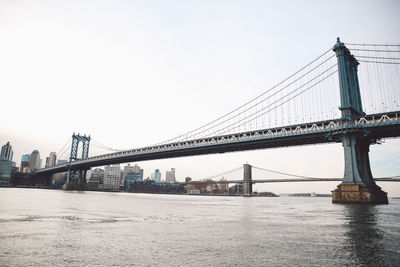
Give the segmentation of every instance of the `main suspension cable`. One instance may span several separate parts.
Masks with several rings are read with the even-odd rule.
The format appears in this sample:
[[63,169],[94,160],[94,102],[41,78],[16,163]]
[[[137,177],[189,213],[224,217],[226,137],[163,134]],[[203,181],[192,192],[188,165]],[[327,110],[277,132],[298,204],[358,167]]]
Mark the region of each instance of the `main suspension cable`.
[[396,47],[400,47],[400,44],[365,44],[349,43],[344,43],[345,45],[356,46],[381,46]]
[[380,61],[364,60],[358,60],[359,62],[370,63],[386,64],[396,65],[400,65],[400,62],[388,62]]
[[[307,88],[293,96],[280,103],[274,107],[268,110],[253,118],[250,117],[268,108],[282,100],[289,95],[302,88],[306,84],[317,78],[323,74],[319,75],[295,90],[277,100],[268,106],[267,106],[252,114],[238,121],[239,122],[243,121],[247,119],[251,118],[251,119],[246,121],[241,124],[235,126],[237,127],[234,128],[237,128],[268,113],[272,111],[298,96],[306,92],[315,86],[328,78],[337,72],[337,69],[322,79]],[[221,130],[225,130],[224,132],[218,134],[222,135],[227,132],[227,130],[224,129],[228,129],[236,124],[238,122],[236,122],[225,127],[218,131],[217,132],[217,133],[221,131]],[[336,64],[331,67],[328,70],[337,65],[338,64]],[[206,137],[207,137],[211,135],[207,135]],[[326,72],[325,70],[324,73]]]
[[208,180],[214,178],[223,176],[227,174],[232,173],[241,169],[243,169],[243,166],[240,166],[240,167],[224,172],[216,175],[210,176],[206,178],[204,178],[204,180]]
[[60,149],[56,155],[60,155],[62,151],[64,154],[64,150],[69,143],[71,141],[72,137],[70,137],[63,147]]
[[290,79],[308,67],[331,51],[331,48],[325,52],[297,71],[285,79],[266,91],[254,98],[244,104],[222,116],[204,125],[186,133],[178,136],[179,137],[172,138],[168,140],[154,144],[157,145],[167,143],[168,143],[176,139],[178,139],[182,136],[185,136],[192,133],[204,128],[228,116],[239,110],[247,105],[263,96],[274,89]]
[[256,169],[269,172],[282,175],[294,177],[298,178],[313,179],[319,179],[316,177],[310,177],[306,176],[298,175],[287,173],[271,170],[267,169],[254,166],[251,166],[255,169]]
[[[335,56],[333,55],[308,72],[298,78],[284,87],[277,91],[272,94],[266,98],[253,105],[242,111],[242,112],[235,116],[236,117],[241,114],[249,110],[271,98],[281,92],[288,87],[307,75],[320,66],[325,63],[333,57]],[[196,133],[196,135],[198,135],[208,131],[221,125],[235,117],[231,117],[231,118],[226,119],[223,121],[200,132]],[[337,65],[337,63],[314,78],[308,81],[307,83],[303,84],[303,86],[315,79],[319,77],[330,69]],[[252,115],[256,114],[265,109],[269,107],[270,106],[266,106],[245,118],[243,119],[245,119],[252,116]],[[298,88],[291,92],[290,92],[280,99],[276,101],[278,101],[287,96],[298,90],[300,88]],[[188,137],[186,138],[189,138],[195,136],[193,135]],[[240,121],[244,120],[242,119],[243,120],[238,120]],[[234,125],[235,123],[231,124]]]

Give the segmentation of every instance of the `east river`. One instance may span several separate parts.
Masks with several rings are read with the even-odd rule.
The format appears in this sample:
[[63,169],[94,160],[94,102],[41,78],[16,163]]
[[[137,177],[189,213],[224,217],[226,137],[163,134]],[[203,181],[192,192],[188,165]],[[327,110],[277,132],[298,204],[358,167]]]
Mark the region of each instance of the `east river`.
[[284,266],[400,266],[400,199],[389,199],[390,205],[367,206],[332,204],[330,198],[263,198],[223,197],[90,192],[69,192],[58,190],[0,188],[0,266],[7,266]]

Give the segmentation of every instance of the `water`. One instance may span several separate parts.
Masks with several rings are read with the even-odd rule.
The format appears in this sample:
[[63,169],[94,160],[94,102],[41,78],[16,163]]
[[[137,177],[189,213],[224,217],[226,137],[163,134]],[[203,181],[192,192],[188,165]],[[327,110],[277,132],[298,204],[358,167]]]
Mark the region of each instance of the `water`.
[[391,199],[389,205],[369,206],[332,204],[330,198],[257,198],[138,194],[94,192],[69,192],[54,190],[0,188],[0,265],[5,266],[189,266],[376,266],[400,266],[400,199]]

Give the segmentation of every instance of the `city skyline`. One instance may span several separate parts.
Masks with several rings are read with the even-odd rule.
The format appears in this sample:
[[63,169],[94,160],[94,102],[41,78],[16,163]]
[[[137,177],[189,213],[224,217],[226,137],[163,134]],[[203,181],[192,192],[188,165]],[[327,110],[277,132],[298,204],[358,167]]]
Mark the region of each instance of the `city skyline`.
[[[0,144],[10,141],[14,150],[14,160],[18,165],[22,155],[38,150],[44,159],[50,152],[59,150],[74,131],[91,135],[94,139],[110,147],[129,149],[159,142],[196,128],[237,107],[280,81],[332,46],[339,35],[345,42],[386,43],[398,43],[400,34],[399,21],[399,3],[395,1],[356,1],[349,3],[347,11],[341,10],[340,6],[313,1],[310,7],[295,2],[273,3],[252,2],[248,4],[240,3],[167,3],[158,2],[140,3],[124,3],[120,6],[77,4],[65,5],[60,2],[19,5],[2,1],[0,5],[2,12],[0,34],[6,38],[0,45],[0,70],[5,74],[0,83],[0,87],[5,88],[6,110],[14,110],[0,126]],[[246,162],[274,170],[309,176],[330,177],[343,177],[343,150],[341,144],[330,144],[192,157],[137,163],[146,170],[159,169],[163,172],[172,167],[177,168],[177,179],[181,182],[187,175],[195,178],[206,177],[228,170]],[[388,139],[385,144],[371,146],[370,160],[374,177],[400,175],[400,141]],[[277,192],[289,192],[294,188],[307,189],[302,185],[273,185]],[[335,182],[323,185],[313,185],[318,193],[335,189]],[[400,195],[399,185],[387,189],[382,184],[384,190]],[[314,14],[320,25],[315,25],[315,21],[300,14]],[[296,24],[285,21],[288,16],[298,19]],[[26,119],[34,110],[36,119]],[[273,26],[277,24],[281,25],[278,32]]]
[[[110,173],[114,172],[111,179],[114,179],[113,186],[109,188],[105,187],[104,189],[110,189],[117,190],[120,185],[125,185],[125,177],[126,173],[132,173],[141,174],[138,176],[129,178],[138,181],[148,180],[152,180],[156,182],[180,182],[187,181],[187,179],[192,177],[184,176],[184,179],[175,179],[175,168],[171,168],[171,171],[166,170],[165,178],[161,179],[161,173],[158,168],[153,171],[147,170],[147,173],[152,173],[149,175],[144,177],[144,169],[141,169],[137,162],[133,167],[129,163],[122,166],[120,164],[112,165],[105,165],[99,168],[104,172],[102,173],[107,173],[109,169],[115,169]],[[313,190],[318,190],[316,186],[321,182],[309,182],[301,182],[301,183],[308,184],[306,189],[301,189],[299,192],[296,185],[300,184],[296,182],[285,183],[287,191],[276,191],[282,195],[296,193],[319,193],[326,194],[326,192],[314,191]],[[243,180],[243,169],[237,169],[223,174],[216,174],[206,177],[197,177],[196,181],[202,181],[211,180],[215,182],[222,180]],[[273,174],[274,170],[269,171],[267,170],[260,170],[260,166],[257,166],[253,171],[253,180],[264,179],[266,171],[274,176],[274,178],[282,179],[281,174]],[[41,154],[35,149],[31,154],[23,155],[21,161],[22,162],[28,160],[28,168],[22,172],[28,172],[37,167],[31,166],[38,164],[32,162],[31,158],[36,154]],[[390,191],[391,197],[397,197],[396,192],[397,182],[383,182],[384,187],[390,188],[390,184],[395,185],[395,190]],[[253,187],[256,188],[255,192],[263,192],[267,189],[265,185],[258,183],[258,188],[254,184]],[[93,171],[100,170],[97,168],[93,168],[88,174],[85,181],[89,182],[91,179]],[[268,183],[269,189],[273,188],[280,188],[279,183]],[[65,173],[61,173],[54,176],[54,182],[59,183],[61,175]],[[336,185],[338,181],[333,181],[331,182],[322,182],[327,184]],[[282,177],[288,179],[293,173]],[[159,174],[158,178],[154,176],[154,171]],[[118,175],[115,174],[116,166],[118,169]],[[328,178],[341,178],[339,177],[325,177]],[[39,161],[42,162],[42,161],[39,155]],[[5,145],[10,146],[9,142]],[[50,155],[55,154],[52,151]],[[384,177],[375,177],[379,179]],[[37,162],[36,158],[33,162]],[[387,183],[389,186],[385,187]],[[173,179],[169,179],[168,176]]]

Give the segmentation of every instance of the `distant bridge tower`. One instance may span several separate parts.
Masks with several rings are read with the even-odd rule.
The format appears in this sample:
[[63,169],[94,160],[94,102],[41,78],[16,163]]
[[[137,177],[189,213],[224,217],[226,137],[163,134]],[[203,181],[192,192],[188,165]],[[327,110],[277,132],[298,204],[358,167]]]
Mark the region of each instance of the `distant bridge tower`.
[[[387,194],[380,189],[374,182],[371,172],[368,153],[370,144],[376,143],[376,140],[369,138],[367,131],[348,131],[339,132],[344,150],[345,166],[343,182],[332,193],[332,201],[335,203],[359,203],[388,204]],[[346,47],[338,38],[333,50],[337,55],[341,105],[339,108],[342,114],[342,123],[353,124],[358,119],[364,115],[361,99],[357,70],[359,63]]]
[[[89,154],[89,146],[91,138],[90,136],[82,135],[73,133],[72,138],[72,142],[70,156],[70,162],[80,159],[84,159],[88,158]],[[87,169],[81,170],[72,170],[70,167],[69,169],[65,189],[78,189],[82,190],[86,182],[86,175]],[[79,143],[82,142],[82,151],[81,158],[78,158]],[[78,186],[71,186],[76,185]]]
[[251,165],[246,163],[246,164],[243,165],[244,172],[243,181],[243,196],[251,196],[252,194],[252,167]]

